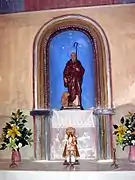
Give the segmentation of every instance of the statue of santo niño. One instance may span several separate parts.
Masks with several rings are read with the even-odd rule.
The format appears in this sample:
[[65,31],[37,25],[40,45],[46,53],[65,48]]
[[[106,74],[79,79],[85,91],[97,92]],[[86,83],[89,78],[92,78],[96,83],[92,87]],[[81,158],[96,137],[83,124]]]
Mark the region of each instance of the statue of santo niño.
[[77,146],[77,138],[75,134],[75,128],[71,127],[69,127],[66,129],[65,140],[65,145],[63,153],[63,156],[65,159],[64,165],[78,165],[79,163],[77,158],[80,157],[79,152]]

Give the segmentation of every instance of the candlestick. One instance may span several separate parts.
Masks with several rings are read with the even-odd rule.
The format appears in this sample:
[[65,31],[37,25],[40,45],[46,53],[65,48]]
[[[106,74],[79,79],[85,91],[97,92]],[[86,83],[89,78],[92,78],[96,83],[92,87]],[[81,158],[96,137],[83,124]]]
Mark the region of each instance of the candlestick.
[[113,164],[112,162],[111,167],[114,167],[116,169],[119,167],[117,162],[116,155],[116,148],[113,148]]

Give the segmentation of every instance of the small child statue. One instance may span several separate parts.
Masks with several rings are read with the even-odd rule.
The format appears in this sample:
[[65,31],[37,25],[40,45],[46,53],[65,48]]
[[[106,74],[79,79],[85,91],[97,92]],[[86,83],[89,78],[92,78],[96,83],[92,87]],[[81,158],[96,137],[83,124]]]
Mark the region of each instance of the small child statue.
[[71,127],[69,127],[66,129],[65,140],[65,145],[63,153],[63,157],[65,158],[64,165],[77,165],[79,164],[79,160],[78,162],[77,158],[80,157],[79,152],[77,146],[77,137],[75,135],[75,128]]

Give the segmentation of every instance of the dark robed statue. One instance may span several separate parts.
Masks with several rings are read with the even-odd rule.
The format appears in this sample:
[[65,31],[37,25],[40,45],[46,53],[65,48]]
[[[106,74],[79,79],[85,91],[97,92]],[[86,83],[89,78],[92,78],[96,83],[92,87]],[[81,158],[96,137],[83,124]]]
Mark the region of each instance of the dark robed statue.
[[74,53],[71,53],[71,59],[67,62],[63,73],[64,79],[64,86],[67,87],[68,91],[68,92],[63,93],[63,98],[65,95],[65,97],[68,102],[67,104],[65,103],[67,107],[80,108],[82,108],[81,101],[81,95],[82,89],[81,89],[83,77],[85,71],[80,61],[78,59],[77,61],[76,53],[72,52]]

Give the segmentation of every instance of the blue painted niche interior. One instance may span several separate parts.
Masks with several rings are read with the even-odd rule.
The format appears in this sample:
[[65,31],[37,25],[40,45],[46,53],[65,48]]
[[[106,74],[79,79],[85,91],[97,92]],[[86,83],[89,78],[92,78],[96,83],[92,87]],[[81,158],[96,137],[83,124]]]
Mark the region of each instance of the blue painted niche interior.
[[94,70],[93,53],[91,40],[82,32],[73,30],[67,30],[57,35],[51,40],[49,48],[49,58],[50,70],[49,68],[50,76],[50,103],[51,109],[60,109],[61,107],[61,97],[63,92],[67,90],[64,86],[63,79],[63,71],[67,62],[70,58],[70,56],[71,52],[75,52],[74,43],[74,42],[78,42],[78,58],[81,62],[83,66],[85,69],[85,73],[83,77],[82,92],[82,104],[85,110],[86,109],[96,106],[95,105],[95,101],[94,80],[95,82],[94,75]]

